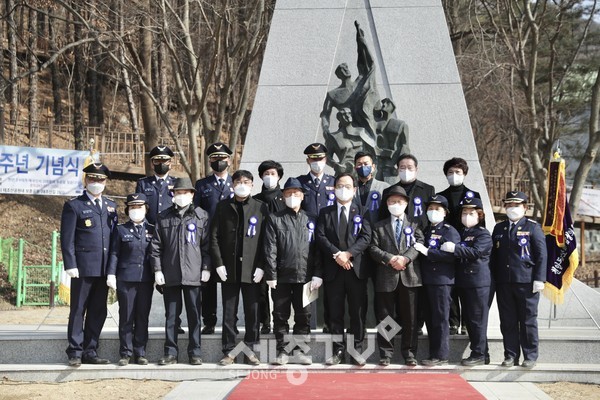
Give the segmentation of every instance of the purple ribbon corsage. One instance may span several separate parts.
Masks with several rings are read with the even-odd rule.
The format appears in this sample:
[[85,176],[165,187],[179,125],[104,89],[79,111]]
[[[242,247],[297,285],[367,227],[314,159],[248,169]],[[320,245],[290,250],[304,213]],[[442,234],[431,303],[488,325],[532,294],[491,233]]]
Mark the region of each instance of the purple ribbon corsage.
[[413,229],[410,227],[406,227],[403,232],[404,232],[406,239],[406,246],[409,247],[413,245],[415,241],[413,234]]
[[528,246],[529,240],[526,236],[522,237],[518,240],[518,243],[521,247],[521,259],[524,259],[529,258],[530,254]]
[[422,215],[423,213],[422,205],[422,201],[420,197],[419,198],[418,196],[413,199],[414,207],[414,217],[418,217]]
[[315,223],[311,221],[309,221],[307,225],[308,231],[308,241],[311,242],[314,240],[314,235]]
[[256,234],[256,225],[258,222],[258,220],[256,216],[253,216],[249,218],[249,224],[246,236],[251,238],[255,236]]
[[362,217],[359,215],[357,215],[353,217],[354,228],[353,231],[353,236],[357,236],[360,231],[362,227]]
[[187,226],[186,241],[189,244],[196,244],[196,224],[190,222]]
[[335,205],[334,204],[335,200],[335,196],[334,192],[330,192],[329,194],[328,192],[327,199],[328,199],[327,206]]
[[381,196],[379,192],[375,191],[370,195],[371,198],[370,211],[377,211],[380,206],[380,200]]

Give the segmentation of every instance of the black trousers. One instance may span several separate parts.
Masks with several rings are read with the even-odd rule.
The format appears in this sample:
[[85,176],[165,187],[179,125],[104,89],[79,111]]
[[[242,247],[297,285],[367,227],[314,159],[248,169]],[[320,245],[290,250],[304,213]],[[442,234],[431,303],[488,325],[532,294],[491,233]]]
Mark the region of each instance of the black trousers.
[[205,326],[215,326],[217,322],[217,282],[215,277],[211,275],[211,279],[202,286],[202,316],[203,322]]
[[486,353],[487,339],[487,331],[489,311],[489,307],[488,303],[490,294],[490,286],[485,287],[469,288],[459,288],[461,298],[464,300],[462,309],[467,328],[470,341],[471,357],[480,358],[484,357]]
[[448,323],[452,285],[425,285],[424,287],[427,294],[429,309],[429,319],[427,323],[427,327],[429,340],[429,357],[444,360],[448,360],[449,350],[449,323]]
[[518,284],[519,283],[505,284],[496,283],[496,292],[499,311],[501,333],[503,337],[504,351],[505,357],[512,357],[518,361],[521,349],[523,351],[524,359],[536,361],[538,357],[538,347],[539,343],[537,317],[539,298],[539,293],[532,293],[532,283]]
[[269,286],[264,282],[259,283],[260,287],[259,306],[259,319],[261,324],[265,326],[270,326],[271,320],[271,314],[269,296]]
[[[418,297],[419,287],[410,288],[405,286],[400,279],[395,290],[391,292],[375,292],[378,299],[379,314],[378,319],[380,322],[390,315],[402,328],[401,349],[402,355],[405,359],[409,357],[416,357],[418,341],[417,313]],[[392,358],[394,349],[394,337],[387,339],[378,332],[378,344],[381,357],[387,357]]]
[[460,295],[460,291],[456,288],[453,287],[451,295],[452,299],[451,303],[450,310],[449,322],[450,326],[458,327],[459,328],[464,325],[464,321],[465,317],[463,314],[462,309],[463,305],[463,301]]
[[289,320],[291,313],[291,306],[294,310],[294,318],[293,335],[310,335],[310,320],[311,316],[310,309],[310,304],[303,308],[302,303],[303,283],[278,283],[276,289],[271,290],[271,295],[273,302],[273,330],[276,339],[278,352],[282,352],[289,342],[285,337],[289,332]]
[[[329,319],[329,327],[332,335],[344,335],[344,318],[347,302],[348,308],[348,313],[350,320],[350,326],[348,333],[352,334],[354,338],[354,348],[359,351],[362,351],[362,343],[364,339],[365,331],[365,319],[364,321],[366,303],[365,299],[367,295],[367,279],[359,279],[353,269],[347,270],[340,268],[333,280],[325,282],[326,303]],[[345,346],[343,341],[333,341],[333,348],[334,353],[345,350]]]
[[122,357],[139,356],[145,356],[146,352],[146,345],[148,341],[148,333],[149,315],[151,307],[153,291],[154,291],[153,282],[135,282],[117,281],[117,297],[119,305],[119,333],[120,345],[119,352]]
[[182,294],[185,305],[189,331],[188,335],[189,341],[187,351],[189,356],[200,356],[201,339],[200,330],[200,319],[202,307],[202,298],[200,286],[194,286],[180,285],[178,286],[165,286],[163,295],[166,317],[164,354],[178,356],[178,351],[176,325],[176,321],[182,311]]
[[234,349],[236,345],[236,334],[235,329],[236,325],[240,294],[242,295],[245,318],[245,330],[244,343],[252,349],[254,345],[259,343],[259,334],[260,330],[259,311],[258,303],[260,295],[260,285],[255,283],[232,283],[222,282],[221,286],[223,309],[222,351],[226,355]]
[[68,324],[68,346],[66,350],[68,357],[93,358],[97,356],[97,350],[99,346],[99,337],[107,316],[107,302],[108,288],[106,284],[106,277],[83,277],[71,279],[70,300],[70,310]]

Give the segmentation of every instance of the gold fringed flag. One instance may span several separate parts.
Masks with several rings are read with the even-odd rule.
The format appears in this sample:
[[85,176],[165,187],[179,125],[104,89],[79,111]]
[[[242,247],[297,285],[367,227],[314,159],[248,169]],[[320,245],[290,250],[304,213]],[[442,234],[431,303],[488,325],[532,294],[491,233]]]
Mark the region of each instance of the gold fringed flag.
[[562,304],[564,300],[564,294],[570,286],[579,262],[576,239],[567,199],[565,175],[565,163],[557,152],[549,164],[546,203],[542,228],[546,236],[548,259],[546,284],[543,294],[555,304]]

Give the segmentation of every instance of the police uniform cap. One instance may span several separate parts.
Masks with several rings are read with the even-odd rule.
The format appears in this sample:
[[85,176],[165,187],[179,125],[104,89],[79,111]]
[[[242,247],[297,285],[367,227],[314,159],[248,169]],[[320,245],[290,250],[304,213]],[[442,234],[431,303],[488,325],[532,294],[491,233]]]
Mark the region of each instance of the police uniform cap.
[[282,191],[284,191],[288,189],[297,189],[301,190],[304,194],[305,190],[304,187],[298,179],[293,177],[290,177],[285,183]]
[[505,203],[513,202],[518,203],[522,203],[527,202],[528,198],[523,192],[519,191],[508,191],[505,198],[503,201]]
[[304,153],[308,158],[319,159],[325,157],[327,152],[327,148],[321,143],[312,143],[305,148]]
[[446,209],[448,209],[448,201],[446,197],[442,195],[437,194],[432,196],[431,196],[426,203],[427,207],[432,204],[438,204],[442,206]]
[[259,176],[260,177],[262,177],[263,173],[268,170],[271,169],[276,169],[280,180],[283,176],[284,171],[282,165],[279,163],[273,160],[266,160],[261,163],[258,168]]
[[384,196],[383,201],[386,202],[388,198],[394,195],[398,195],[404,197],[408,202],[409,198],[406,193],[405,189],[398,185],[394,185],[389,188],[384,194]]
[[232,155],[233,153],[226,144],[225,144],[221,142],[217,142],[212,144],[206,149],[206,154],[208,157],[217,156],[224,156],[228,157]]
[[149,155],[151,159],[171,159],[174,155],[173,151],[168,147],[166,146],[156,146],[150,151]]
[[83,172],[87,174],[85,175],[94,178],[105,179],[110,177],[110,172],[108,168],[104,165],[100,163],[93,163],[83,168]]
[[466,198],[461,201],[460,206],[464,208],[470,208],[483,209],[483,204],[480,198]]
[[195,188],[191,181],[192,180],[188,177],[182,177],[177,179],[174,185],[172,190],[174,191],[179,190],[191,190],[195,192]]
[[125,204],[129,206],[130,205],[136,205],[147,204],[147,197],[142,193],[136,193],[132,194],[129,194],[126,199]]

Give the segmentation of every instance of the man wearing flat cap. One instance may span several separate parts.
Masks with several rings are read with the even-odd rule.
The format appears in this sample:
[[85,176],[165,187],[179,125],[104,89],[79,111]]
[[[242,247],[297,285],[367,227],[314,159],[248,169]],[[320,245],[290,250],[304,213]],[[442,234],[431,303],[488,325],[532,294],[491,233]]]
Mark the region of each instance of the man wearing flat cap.
[[149,210],[146,216],[149,223],[155,224],[157,215],[168,208],[172,206],[172,191],[176,178],[169,175],[172,159],[174,155],[173,151],[167,146],[156,146],[150,151],[149,155],[154,171],[154,175],[145,177],[138,180],[135,192],[142,193],[147,197]]
[[[217,142],[208,146],[205,153],[208,158],[212,174],[208,175],[204,178],[199,180],[195,183],[195,188],[194,203],[196,207],[200,207],[208,213],[210,223],[215,213],[216,207],[221,200],[228,199],[233,197],[233,183],[231,177],[228,173],[228,169],[231,164],[231,156],[233,153],[227,145],[221,142]],[[204,327],[201,332],[204,334],[213,334],[217,321],[217,277],[213,275],[209,282],[203,287],[203,316]]]
[[521,351],[523,352],[524,359],[521,366],[529,369],[535,366],[538,355],[539,344],[537,318],[539,292],[543,289],[546,278],[547,256],[545,237],[539,224],[525,217],[527,206],[527,196],[521,191],[512,191],[507,193],[504,203],[508,220],[496,224],[492,234],[493,246],[491,255],[490,268],[495,282],[501,329],[504,347],[504,360],[501,365],[507,367],[518,365]]
[[209,229],[208,215],[202,208],[194,206],[192,202],[195,189],[188,177],[178,178],[173,189],[173,205],[159,215],[151,245],[150,263],[154,272],[156,285],[164,285],[163,294],[166,314],[164,356],[158,361],[159,366],[178,363],[178,348],[176,330],[176,321],[182,310],[182,295],[185,306],[189,329],[189,339],[187,351],[190,365],[202,365],[200,354],[200,318],[202,305],[201,284],[210,280]]
[[109,360],[100,358],[97,353],[99,337],[107,315],[107,300],[108,288],[106,284],[110,243],[117,221],[116,203],[103,195],[107,178],[110,174],[108,168],[101,164],[92,163],[84,168],[86,190],[82,195],[67,201],[64,205],[61,218],[61,246],[65,271],[71,279],[69,320],[68,325],[68,342],[67,352],[69,366],[78,367],[81,363],[98,364],[107,364]]

